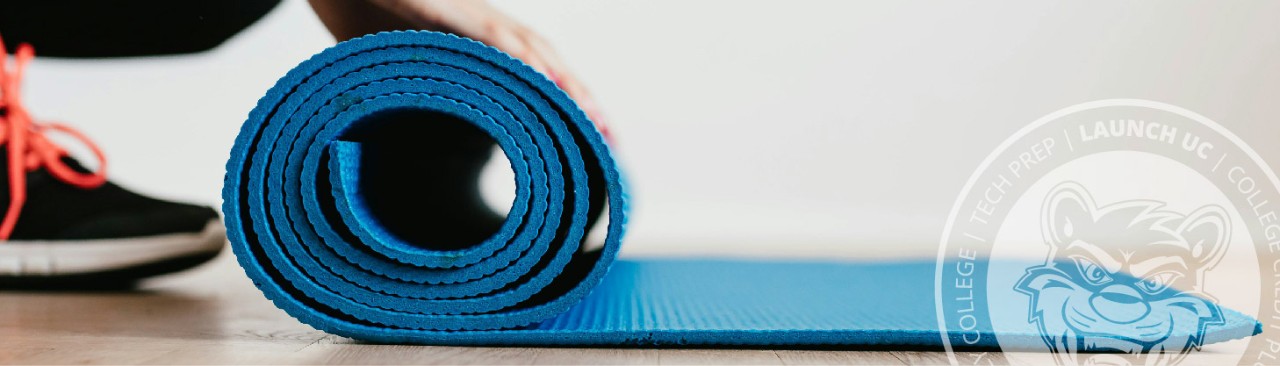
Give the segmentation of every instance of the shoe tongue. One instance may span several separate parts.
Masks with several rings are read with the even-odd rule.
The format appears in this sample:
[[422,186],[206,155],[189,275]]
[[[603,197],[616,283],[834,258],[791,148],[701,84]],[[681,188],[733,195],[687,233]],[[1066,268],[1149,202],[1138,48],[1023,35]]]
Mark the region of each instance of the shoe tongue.
[[85,167],[75,159],[69,155],[65,155],[60,158],[61,162],[73,170],[79,173],[92,173],[89,169]]
[[[59,158],[60,162],[72,170],[79,173],[88,174],[92,173],[93,171],[86,167],[77,160],[69,155],[65,155]],[[0,145],[0,167],[7,166],[7,160],[8,152],[4,149],[4,145]],[[0,172],[0,180],[4,180],[3,175],[4,173]],[[44,170],[43,168],[39,170]]]

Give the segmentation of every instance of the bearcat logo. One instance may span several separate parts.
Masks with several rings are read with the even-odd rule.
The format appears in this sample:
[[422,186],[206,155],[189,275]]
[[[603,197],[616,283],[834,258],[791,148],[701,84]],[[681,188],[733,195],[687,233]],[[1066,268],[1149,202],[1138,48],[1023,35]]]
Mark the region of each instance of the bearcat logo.
[[1083,185],[1066,181],[1051,189],[1042,206],[1041,229],[1045,241],[1051,248],[1046,264],[1029,267],[1014,289],[1029,296],[1029,321],[1038,327],[1042,339],[1059,363],[1069,364],[1126,363],[1149,365],[1176,363],[1203,344],[1205,327],[1223,323],[1221,311],[1212,297],[1202,291],[1204,273],[1221,259],[1229,242],[1230,220],[1225,210],[1218,205],[1204,205],[1185,214],[1166,209],[1166,203],[1152,200],[1129,200],[1099,206]]

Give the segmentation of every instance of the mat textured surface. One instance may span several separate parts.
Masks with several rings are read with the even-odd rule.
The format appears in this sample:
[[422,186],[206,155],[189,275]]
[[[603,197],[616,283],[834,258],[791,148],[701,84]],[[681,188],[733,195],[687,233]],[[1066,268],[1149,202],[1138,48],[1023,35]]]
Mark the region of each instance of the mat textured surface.
[[[615,260],[625,226],[627,199],[622,178],[601,135],[574,103],[549,80],[519,61],[483,44],[447,35],[425,32],[392,32],[355,39],[323,51],[288,73],[262,98],[245,123],[230,155],[223,195],[228,235],[241,265],[266,296],[291,315],[319,329],[352,338],[381,342],[474,345],[488,344],[563,345],[872,346],[941,346],[934,304],[934,262],[845,263],[702,260]],[[495,144],[514,170],[516,197],[507,215],[493,213],[480,198],[476,181]],[[1256,330],[1255,320],[1224,309],[1225,322],[1207,333],[1210,342],[1247,336]],[[1042,342],[1036,333],[1000,333],[1001,346],[1032,347]],[[601,246],[581,244],[591,228],[607,232]],[[972,347],[997,346],[991,340]]]

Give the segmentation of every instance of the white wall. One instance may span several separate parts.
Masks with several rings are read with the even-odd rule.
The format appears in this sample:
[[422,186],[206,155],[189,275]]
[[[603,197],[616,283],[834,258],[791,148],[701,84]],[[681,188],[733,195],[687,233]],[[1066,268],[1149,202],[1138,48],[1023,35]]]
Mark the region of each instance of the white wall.
[[[630,246],[697,246],[730,252],[743,243],[794,245],[880,245],[903,242],[925,250],[936,248],[943,221],[965,180],[996,145],[1031,120],[1072,104],[1106,98],[1144,98],[1175,104],[1206,115],[1235,132],[1276,167],[1280,154],[1280,2],[1072,2],[1008,1],[979,3],[717,1],[501,1],[500,6],[545,34],[595,91],[611,119],[636,197]],[[263,92],[291,67],[332,42],[303,1],[288,1],[262,22],[216,51],[202,55],[103,62],[40,60],[29,74],[27,100],[38,117],[70,121],[96,138],[112,157],[111,176],[127,186],[173,198],[217,204],[226,154],[243,118]]]

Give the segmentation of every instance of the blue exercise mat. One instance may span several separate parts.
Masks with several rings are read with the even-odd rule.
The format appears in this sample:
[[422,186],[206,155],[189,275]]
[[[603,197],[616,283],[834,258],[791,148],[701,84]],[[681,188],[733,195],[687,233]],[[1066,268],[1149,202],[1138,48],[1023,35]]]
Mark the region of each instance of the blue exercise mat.
[[[252,110],[231,151],[223,194],[226,227],[237,258],[255,284],[281,309],[313,327],[347,337],[378,342],[470,345],[941,346],[943,341],[935,313],[934,261],[837,263],[728,260],[615,260],[625,228],[628,199],[620,173],[603,138],[581,110],[554,83],[521,62],[478,42],[432,32],[388,32],[344,42],[303,62],[277,82]],[[481,200],[476,181],[496,145],[514,173],[516,196],[507,215],[494,213]],[[1256,333],[1258,323],[1245,315],[1223,309],[1224,322],[1207,332],[1209,343]],[[1033,348],[1042,342],[1035,332],[999,331],[986,324],[975,331],[1000,337],[1000,346]],[[603,244],[584,245],[589,230],[605,230]],[[995,347],[994,337],[988,337],[974,348]]]

